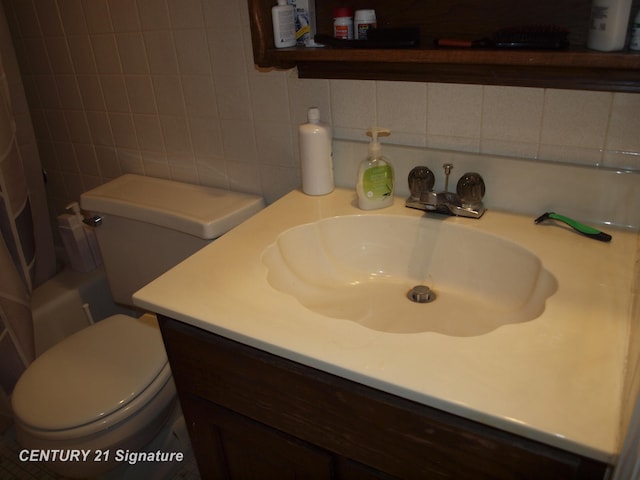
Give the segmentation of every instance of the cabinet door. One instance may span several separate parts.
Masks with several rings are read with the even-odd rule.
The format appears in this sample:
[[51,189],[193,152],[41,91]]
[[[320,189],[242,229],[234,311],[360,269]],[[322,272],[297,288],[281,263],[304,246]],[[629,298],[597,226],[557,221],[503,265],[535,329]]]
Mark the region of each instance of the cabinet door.
[[183,399],[183,408],[201,474],[203,479],[280,480],[326,480],[332,478],[332,458],[330,454],[283,433],[211,403],[197,399]]

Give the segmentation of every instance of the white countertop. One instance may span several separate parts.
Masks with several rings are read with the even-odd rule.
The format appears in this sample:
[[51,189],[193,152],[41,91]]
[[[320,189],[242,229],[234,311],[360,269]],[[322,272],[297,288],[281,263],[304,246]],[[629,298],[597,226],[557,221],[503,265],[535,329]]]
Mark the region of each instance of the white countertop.
[[591,240],[564,228],[535,226],[533,218],[490,210],[479,220],[450,217],[442,221],[463,223],[466,227],[488,231],[520,244],[538,256],[558,281],[558,291],[548,299],[542,316],[528,322],[505,325],[477,337],[455,337],[430,332],[402,334],[374,331],[351,321],[324,317],[305,308],[293,297],[274,290],[267,281],[267,272],[260,255],[282,232],[294,226],[338,215],[392,214],[421,217],[424,212],[405,208],[403,198],[396,198],[392,208],[367,212],[355,208],[355,192],[337,188],[332,194],[315,198],[295,191],[271,205],[134,294],[135,305],[310,366],[428,405],[604,462],[615,463],[620,449],[620,422],[624,372],[634,286],[633,270],[637,254],[637,233],[615,230],[610,244]]

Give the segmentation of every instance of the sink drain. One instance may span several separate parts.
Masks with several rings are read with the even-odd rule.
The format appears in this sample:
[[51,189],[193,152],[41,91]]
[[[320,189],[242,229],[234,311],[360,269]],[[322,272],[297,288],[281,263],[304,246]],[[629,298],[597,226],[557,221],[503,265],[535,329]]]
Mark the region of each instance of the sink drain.
[[416,303],[428,303],[434,301],[436,297],[435,293],[427,286],[423,285],[416,285],[407,293],[407,297],[412,301]]

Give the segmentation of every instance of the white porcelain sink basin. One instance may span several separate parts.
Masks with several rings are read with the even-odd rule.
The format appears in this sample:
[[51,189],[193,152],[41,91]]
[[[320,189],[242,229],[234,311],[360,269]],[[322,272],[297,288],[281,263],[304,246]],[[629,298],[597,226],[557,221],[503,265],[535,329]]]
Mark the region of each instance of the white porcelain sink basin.
[[[390,215],[347,215],[298,226],[283,232],[263,253],[262,260],[268,269],[268,283],[277,290],[293,296],[308,309],[324,316],[353,321],[371,329],[392,333],[436,332],[453,336],[473,336],[487,333],[504,324],[525,322],[536,318],[545,310],[545,300],[557,290],[557,284],[553,275],[544,268],[539,258],[526,249],[508,240],[456,224],[436,219]],[[427,285],[435,294],[435,300],[428,303],[415,303],[406,296],[415,285]]]

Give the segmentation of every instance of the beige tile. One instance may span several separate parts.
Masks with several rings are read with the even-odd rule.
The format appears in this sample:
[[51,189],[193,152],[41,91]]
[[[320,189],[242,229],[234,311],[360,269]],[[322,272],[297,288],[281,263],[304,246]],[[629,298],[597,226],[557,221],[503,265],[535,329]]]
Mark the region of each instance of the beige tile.
[[198,173],[195,164],[171,164],[170,162],[169,167],[171,178],[172,180],[184,183],[197,184],[198,180]]
[[165,148],[167,155],[176,154],[193,153],[193,149],[188,125],[185,117],[181,116],[160,115],[160,121]]
[[183,29],[204,27],[204,19],[201,0],[167,0],[169,8],[171,22],[174,28],[179,29]]
[[163,135],[159,120],[157,115],[150,115],[134,114],[133,116],[135,131],[140,149],[153,152],[164,152]]
[[89,74],[96,73],[97,69],[93,53],[93,50],[88,35],[75,35],[68,38],[69,46],[73,65],[76,73],[81,74]]
[[91,143],[91,137],[85,114],[82,110],[66,110],[64,113],[69,133],[69,137],[72,142],[79,143]]
[[69,134],[66,121],[63,110],[51,110],[45,110],[45,115],[47,126],[53,142],[69,142],[70,140]]
[[101,175],[106,178],[116,178],[122,174],[119,163],[117,153],[114,147],[110,147],[98,145],[95,146],[96,156]]
[[640,94],[622,93],[614,93],[609,128],[606,141],[606,151],[630,152],[635,152],[637,157],[640,153]]
[[[56,0],[40,0],[37,4],[36,11],[39,25],[44,36],[58,36],[63,34],[63,29]],[[18,2],[25,5],[31,13],[32,2]],[[32,32],[35,34],[39,34],[39,32]],[[29,32],[23,32],[24,33],[29,34]]]
[[178,74],[179,70],[176,53],[171,32],[166,30],[158,31],[147,31],[143,33],[150,73],[154,74]]
[[58,158],[60,169],[68,174],[78,173],[78,165],[76,157],[75,151],[71,142],[64,142],[54,142],[54,147],[56,151],[56,155]]
[[152,79],[156,103],[159,114],[178,115],[185,115],[185,107],[183,94],[180,77],[176,75],[154,75]]
[[143,37],[141,33],[121,33],[116,35],[116,39],[123,73],[128,74],[149,74],[149,69],[148,62]]
[[278,72],[271,75],[259,76],[261,77],[251,76],[249,79],[250,92],[252,103],[252,107],[253,117],[257,124],[264,122],[290,123],[288,90],[284,72]]
[[122,173],[131,173],[144,175],[144,166],[142,160],[141,152],[135,150],[123,148],[118,148],[117,151],[119,166]]
[[93,142],[97,146],[113,146],[114,142],[108,115],[106,112],[87,111],[86,114]]
[[184,75],[181,78],[186,108],[189,116],[195,117],[218,116],[216,99],[213,82],[211,76],[193,75]]
[[539,151],[539,158],[546,160],[569,163],[582,165],[597,166],[602,165],[603,161],[603,153],[601,149],[593,148],[589,148],[567,145],[553,145],[541,144]]
[[253,123],[247,120],[241,120],[221,118],[221,127],[224,149],[224,154],[228,164],[237,162],[249,165],[249,164],[256,165],[258,154],[255,137],[253,129]]
[[202,157],[196,155],[196,166],[198,173],[199,184],[217,188],[228,188],[229,186],[227,176],[226,164],[223,157]]
[[107,74],[119,73],[122,71],[120,61],[115,35],[111,34],[97,34],[90,37],[97,70],[100,73],[109,73]]
[[208,43],[205,29],[191,29],[189,30],[176,30],[174,33],[174,39],[180,72],[183,75],[211,75],[211,67]]
[[127,149],[133,149],[131,150],[139,149],[132,117],[130,114],[118,113],[109,113],[109,118],[111,129],[113,133],[114,142],[117,147]]
[[133,113],[148,114],[156,113],[157,111],[154,92],[151,77],[147,75],[125,75],[124,77],[130,108]]
[[224,149],[219,119],[215,117],[189,117],[189,123],[194,152],[196,156],[209,157],[222,157],[224,154]]
[[106,33],[114,31],[111,21],[111,17],[107,0],[82,0],[82,4],[88,31],[90,33]]
[[252,110],[248,82],[247,78],[241,78],[231,75],[214,75],[214,84],[219,115],[221,119],[247,120],[252,119]]
[[[260,174],[256,174],[256,167],[254,163],[231,160],[226,163],[229,187],[231,190],[256,194],[264,194],[264,189]],[[282,178],[282,173],[277,171],[275,167],[271,167],[270,171],[274,172],[274,175],[277,181]]]
[[145,174],[157,178],[171,179],[171,174],[168,162],[165,153],[149,152],[145,151],[141,152],[142,162]]
[[202,4],[204,15],[205,27],[239,29],[241,25],[240,6],[246,7],[245,2],[237,2],[225,0],[202,0]]
[[165,0],[137,0],[138,9],[143,30],[152,30],[167,29],[171,27],[168,8]]
[[38,75],[35,79],[36,88],[42,107],[47,108],[60,108],[60,100],[54,79],[54,76],[50,75]]
[[[342,81],[331,80],[330,86],[332,113],[332,124],[336,127],[346,127],[351,128],[366,129],[374,124],[376,120],[376,106],[375,101],[376,89],[376,85],[374,81],[353,80],[340,80]],[[361,139],[366,140],[366,136]]]
[[128,99],[127,92],[124,80],[121,75],[104,75],[99,78],[101,83],[106,106],[108,111],[115,112],[121,112],[125,113],[131,111]]
[[545,104],[541,138],[541,143],[547,145],[563,145],[597,149],[602,149],[604,145],[612,98],[612,94],[607,92],[576,91],[548,89],[545,98]]
[[426,135],[427,125],[427,85],[422,83],[383,82],[378,81],[376,85],[376,106],[377,116],[376,125],[392,130],[395,140],[401,134],[415,134]]
[[85,109],[90,110],[106,111],[106,108],[98,75],[79,75],[77,77],[78,85]]
[[[45,13],[43,12],[38,14],[32,1],[15,1],[10,4],[16,12],[16,17],[21,33],[26,36],[39,36],[42,32],[40,26],[39,17]],[[55,5],[52,6],[55,10]]]
[[76,143],[74,146],[78,163],[79,172],[84,175],[99,176],[100,172],[98,165],[95,151],[92,144],[87,143]]
[[287,80],[290,114],[292,124],[297,125],[307,122],[309,107],[315,107],[319,108],[322,122],[331,125],[331,113],[329,89],[329,81],[324,79],[298,79],[296,73],[288,73]]
[[237,31],[231,28],[226,27],[218,29],[207,29],[207,34],[212,70],[215,77],[221,74],[228,75],[235,75],[242,77],[247,76],[247,63],[245,59],[245,51],[243,43],[238,41],[237,35]]
[[[261,166],[259,169],[260,184],[253,193],[261,193],[265,199],[267,203],[271,203],[300,185],[300,177],[298,169],[294,169],[274,166]],[[231,173],[232,183],[235,179],[234,172],[232,169]],[[239,183],[242,177],[242,171],[238,182]]]
[[481,132],[482,111],[483,103],[483,91],[482,86],[474,85],[465,85],[430,83],[428,87],[427,122],[427,130],[429,137],[435,139],[440,138],[442,142],[447,138],[458,144],[477,145]]
[[26,38],[23,43],[26,55],[29,60],[29,73],[44,74],[51,73],[53,70],[50,61],[48,54],[48,49],[43,38],[33,37],[35,38]]
[[46,47],[52,71],[56,73],[75,73],[71,59],[70,51],[65,37],[48,37],[46,43]]
[[293,147],[292,136],[294,133],[289,125],[272,122],[259,122],[255,128],[256,145],[259,152],[259,163],[262,165],[269,165],[289,167],[294,167],[298,160],[298,156]]
[[109,0],[108,4],[110,10],[114,31],[119,32],[132,32],[140,30],[140,23],[136,6],[136,0]]
[[88,33],[87,25],[86,24],[81,0],[57,0],[58,7],[64,30],[67,35],[71,35],[84,34]]
[[484,86],[481,136],[483,140],[495,140],[531,144],[535,144],[539,142],[544,100],[544,89],[494,86]]

